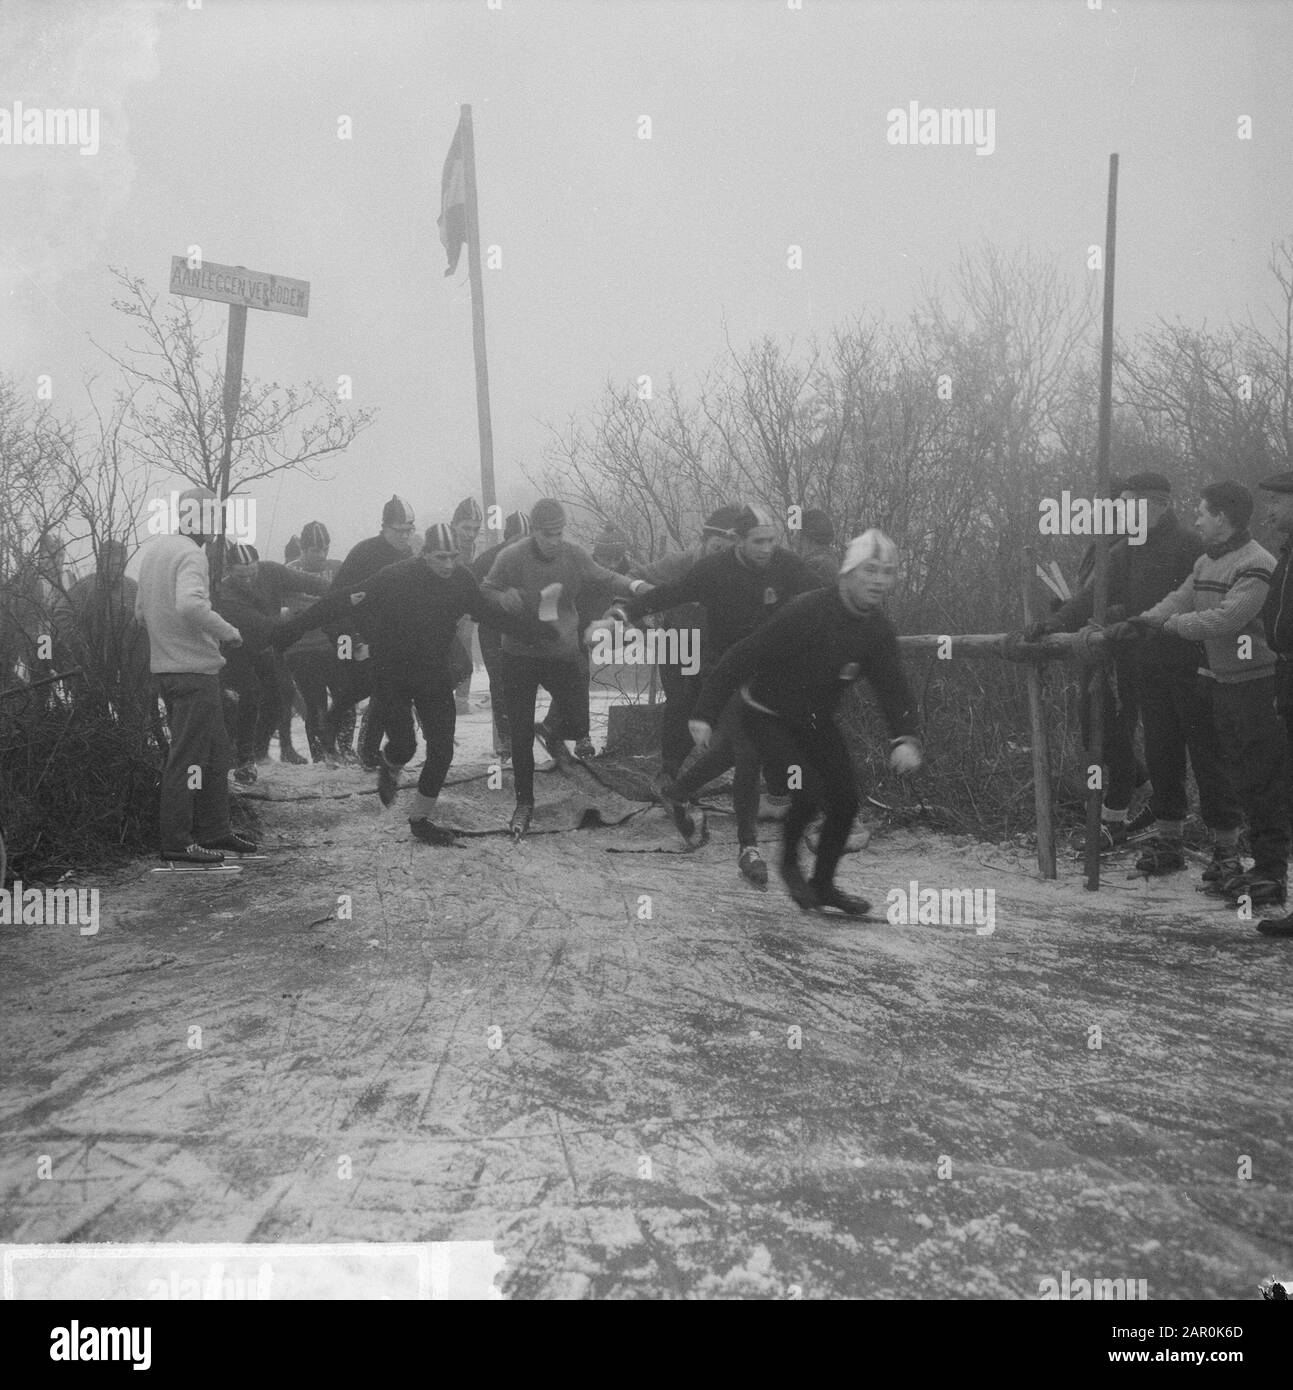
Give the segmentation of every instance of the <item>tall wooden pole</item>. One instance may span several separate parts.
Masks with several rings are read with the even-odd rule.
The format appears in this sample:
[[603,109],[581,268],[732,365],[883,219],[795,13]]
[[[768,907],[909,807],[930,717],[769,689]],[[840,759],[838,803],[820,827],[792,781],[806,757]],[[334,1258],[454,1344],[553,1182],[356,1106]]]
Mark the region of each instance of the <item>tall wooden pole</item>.
[[465,185],[466,225],[472,312],[482,496],[483,507],[487,515],[496,504],[491,416],[489,394],[481,269],[474,139],[471,106],[465,103],[461,108],[461,136]]
[[234,427],[240,403],[248,307],[241,304],[229,304],[227,346],[223,395],[224,433],[218,491],[220,509],[219,530],[212,573],[212,589],[217,588],[221,581],[225,559],[225,502],[229,492]]
[[[1044,879],[1055,879],[1057,875],[1048,733],[1042,704],[1043,678],[1038,664],[1030,664],[1026,676],[1031,732],[1038,868]],[[1023,613],[1025,627],[1031,626],[1035,618],[1032,583],[1035,554],[1031,547],[1026,547],[1022,565]]]
[[[1111,422],[1117,191],[1119,156],[1113,153],[1109,163],[1103,291],[1103,316],[1098,430],[1097,498],[1108,495]],[[1100,878],[1101,816],[1103,800],[1104,703],[1107,686],[1107,672],[1103,665],[1093,668],[1088,688],[1090,701],[1088,767],[1100,769],[1099,785],[1088,793],[1085,855],[1086,889],[1098,891]],[[1107,601],[1109,536],[1096,535],[1093,601],[1093,620],[1099,625],[1104,623]]]

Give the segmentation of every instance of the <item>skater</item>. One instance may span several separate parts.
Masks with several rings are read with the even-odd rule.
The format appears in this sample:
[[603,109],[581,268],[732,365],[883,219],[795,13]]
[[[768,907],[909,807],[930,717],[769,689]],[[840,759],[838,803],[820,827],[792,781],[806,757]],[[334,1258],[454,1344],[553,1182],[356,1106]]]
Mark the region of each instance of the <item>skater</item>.
[[254,549],[237,543],[226,548],[226,575],[220,584],[214,606],[219,615],[239,630],[242,640],[237,648],[228,652],[220,677],[225,697],[226,720],[234,749],[234,781],[246,785],[258,780],[257,741],[262,729],[268,731],[274,724],[279,696],[275,651],[269,640],[275,628],[275,619],[266,614],[256,596],[251,591],[246,578],[256,566]]
[[[694,705],[702,684],[702,676],[685,674],[681,664],[662,662],[659,666],[660,682],[666,699],[661,722],[661,772],[664,783],[676,780],[694,745],[688,727]],[[658,560],[634,569],[631,574],[657,586],[669,585],[685,578],[700,560],[730,551],[737,541],[735,526],[741,515],[741,507],[726,505],[714,510],[704,521],[699,543],[688,550],[668,553]],[[689,630],[697,633],[702,655],[708,643],[704,631],[704,609],[700,603],[690,602],[658,614],[656,623],[663,628],[679,631]]]
[[[763,506],[744,506],[733,527],[737,540],[729,551],[698,561],[684,577],[622,607],[621,616],[631,623],[651,612],[689,602],[701,602],[706,614],[705,637],[700,656],[702,677],[707,676],[729,648],[759,627],[795,596],[821,586],[800,558],[777,544],[777,526]],[[767,888],[767,865],[758,848],[758,820],[761,766],[758,751],[744,731],[739,698],[733,695],[717,721],[717,737],[676,778],[659,789],[683,838],[695,839],[698,825],[687,806],[705,785],[734,767],[733,801],[738,831],[738,871],[757,888]],[[772,791],[783,794],[787,787],[774,781]]]
[[413,710],[421,723],[428,749],[408,818],[412,835],[431,845],[453,845],[453,832],[435,823],[438,798],[453,759],[456,718],[452,648],[458,621],[465,613],[538,648],[555,640],[555,628],[528,614],[509,610],[519,606],[519,597],[501,601],[481,591],[471,571],[461,563],[452,527],[442,523],[428,527],[420,554],[390,565],[364,581],[362,588],[338,589],[307,611],[284,622],[273,640],[278,646],[289,644],[310,628],[353,613],[369,641],[375,717],[386,731],[386,744],[379,754],[378,789],[383,806],[391,806],[396,798],[401,770],[416,752]]
[[[1245,895],[1253,907],[1284,903],[1289,842],[1289,813],[1285,798],[1287,734],[1275,710],[1275,659],[1262,633],[1262,612],[1275,566],[1274,558],[1250,536],[1247,528],[1254,507],[1251,492],[1236,481],[1223,481],[1203,488],[1196,524],[1205,546],[1188,580],[1150,609],[1108,629],[1113,640],[1143,640],[1153,632],[1204,644],[1208,669],[1200,673],[1230,778],[1247,818],[1254,869],[1245,874],[1234,859],[1206,890],[1236,900]],[[1169,823],[1164,839],[1179,838],[1180,828]]]
[[[451,525],[459,546],[459,563],[471,567],[483,522],[483,514],[479,504],[469,495],[459,503],[452,517]],[[457,664],[466,670],[466,675],[455,687],[456,713],[463,715],[470,712],[470,689],[474,666],[472,654],[474,627],[469,618],[464,618],[459,625],[458,640],[461,650],[456,657]]]
[[802,514],[796,550],[807,566],[817,578],[820,584],[827,587],[834,586],[839,569],[840,559],[835,548],[835,529],[832,521],[826,512],[820,509],[807,509]]
[[[415,525],[413,509],[404,499],[393,495],[383,507],[380,533],[353,546],[331,582],[338,590],[358,587],[381,568],[412,556]],[[372,680],[367,647],[353,617],[324,629],[338,652],[340,664],[340,694],[334,697],[325,719],[326,739],[337,744],[339,755],[348,760],[351,755],[348,736],[344,743],[338,741],[342,725],[358,704],[372,695]],[[377,771],[382,731],[373,721],[371,702],[360,730],[358,760],[366,770]]]
[[[147,628],[151,671],[165,707],[170,734],[169,752],[161,780],[160,821],[162,860],[222,864],[225,850],[242,854],[255,853],[256,845],[230,828],[228,779],[230,748],[221,707],[219,672],[225,663],[218,644],[239,645],[240,632],[212,610],[209,594],[209,574],[200,519],[190,524],[190,512],[200,509],[209,513],[216,499],[211,489],[198,487],[180,494],[183,512],[180,534],[155,536],[143,548],[136,600],[136,617]],[[193,769],[200,769],[199,785],[193,786]]]
[[[510,727],[506,707],[506,690],[501,647],[501,634],[497,628],[486,625],[479,629],[478,640],[489,683],[493,731],[493,746],[495,754],[503,765],[509,764],[511,759]],[[483,582],[497,557],[506,546],[531,534],[527,514],[518,511],[510,514],[505,518],[503,540],[473,559],[469,567],[479,583]]]
[[[336,754],[335,734],[330,734],[326,719],[329,697],[336,699],[339,692],[340,665],[335,647],[321,630],[313,629],[285,652],[284,660],[304,702],[307,746],[313,761],[318,762]],[[342,563],[328,557],[330,534],[322,522],[310,521],[302,528],[299,544],[300,556],[289,564],[290,569],[323,578],[330,587]],[[304,596],[296,595],[288,599],[287,616],[296,616],[308,606]]]
[[[730,647],[708,676],[693,715],[692,733],[701,748],[709,745],[715,720],[733,698],[739,702],[741,726],[765,763],[784,775],[792,766],[802,770],[802,783],[792,789],[790,809],[784,822],[780,873],[791,899],[803,910],[831,908],[850,916],[865,916],[871,904],[838,888],[833,878],[859,807],[854,767],[833,716],[846,689],[865,676],[878,697],[891,737],[890,766],[904,775],[920,768],[922,758],[915,704],[902,666],[895,629],[881,610],[897,576],[897,548],[885,534],[872,528],[851,541],[834,585],[797,596],[747,638]],[[811,876],[805,879],[799,858],[799,844],[808,825],[820,809],[826,812]]]
[[[502,549],[481,587],[485,593],[519,592],[525,613],[555,620],[560,637],[554,642],[535,643],[505,631],[502,642],[516,807],[512,820],[512,832],[519,837],[527,831],[533,814],[534,742],[536,732],[558,763],[565,756],[564,740],[587,738],[589,731],[588,683],[579,658],[577,604],[583,589],[598,582],[608,584],[613,595],[645,594],[652,586],[602,568],[583,549],[563,539],[567,516],[560,502],[546,497],[535,504],[530,513],[530,536]],[[540,685],[552,696],[548,722],[535,729],[535,703]],[[559,711],[563,727],[551,726],[553,710]]]
[[[240,560],[227,562],[225,584],[239,586],[262,614],[272,622],[277,622],[293,596],[318,597],[327,592],[329,582],[326,576],[261,559],[253,546],[234,546]],[[267,661],[272,690],[264,702],[255,733],[255,757],[257,762],[269,762],[269,741],[276,731],[279,741],[281,762],[300,765],[308,761],[293,746],[291,728],[295,692],[291,676],[280,653],[267,646]]]

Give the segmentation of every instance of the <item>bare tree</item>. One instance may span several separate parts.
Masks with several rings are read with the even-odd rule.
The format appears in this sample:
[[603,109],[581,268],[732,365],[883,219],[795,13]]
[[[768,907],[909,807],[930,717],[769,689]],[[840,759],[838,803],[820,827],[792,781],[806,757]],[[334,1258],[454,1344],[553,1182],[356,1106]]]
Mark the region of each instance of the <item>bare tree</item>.
[[[103,349],[130,382],[121,427],[122,438],[146,467],[217,489],[225,434],[223,356],[210,350],[219,330],[202,333],[202,310],[182,296],[166,313],[144,281],[114,267],[113,274],[126,293],[112,305],[143,332],[143,343],[117,353]],[[332,393],[315,381],[292,387],[245,378],[232,433],[231,490],[288,470],[318,478],[317,465],[347,448],[375,416],[371,408],[342,411]]]

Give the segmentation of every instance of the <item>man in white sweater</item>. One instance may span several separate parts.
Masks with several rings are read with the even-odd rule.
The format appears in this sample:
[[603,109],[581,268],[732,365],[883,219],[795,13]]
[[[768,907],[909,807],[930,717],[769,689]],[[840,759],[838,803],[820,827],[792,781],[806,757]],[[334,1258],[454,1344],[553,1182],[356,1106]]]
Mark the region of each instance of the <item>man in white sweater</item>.
[[209,537],[210,517],[217,499],[208,488],[186,490],[179,499],[179,533],[154,537],[142,550],[135,614],[149,635],[151,673],[165,706],[171,748],[162,776],[160,809],[161,859],[219,865],[225,852],[254,853],[256,845],[230,829],[228,789],[231,750],[223,714],[218,673],[225,664],[219,643],[241,644],[240,632],[215,612],[210,603],[208,561],[203,545]]

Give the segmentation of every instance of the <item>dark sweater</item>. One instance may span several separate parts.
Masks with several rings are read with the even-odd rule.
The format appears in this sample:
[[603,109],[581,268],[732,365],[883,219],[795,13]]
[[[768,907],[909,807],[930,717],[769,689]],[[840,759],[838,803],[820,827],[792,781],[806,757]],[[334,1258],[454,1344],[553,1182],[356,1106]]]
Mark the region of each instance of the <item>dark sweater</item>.
[[[379,534],[358,543],[350,550],[332,579],[333,591],[350,590],[360,586],[369,578],[384,568],[411,558],[405,553],[397,550]],[[367,638],[357,620],[352,616],[349,621],[336,625],[328,625],[325,629],[332,640],[344,633]]]
[[533,643],[504,628],[503,651],[523,657],[576,659],[579,653],[579,627],[578,602],[595,585],[605,585],[613,595],[627,596],[630,592],[630,580],[598,564],[587,552],[569,542],[563,542],[551,560],[542,556],[532,536],[507,545],[498,555],[481,587],[484,592],[502,592],[514,588],[522,594],[526,612],[537,616],[543,591],[559,585],[557,608],[557,642]]
[[752,633],[795,596],[820,587],[818,580],[796,554],[778,547],[766,568],[756,569],[740,560],[735,549],[698,560],[683,577],[635,598],[624,606],[630,621],[639,621],[645,614],[673,608],[682,603],[702,603],[706,611],[706,638],[701,651],[701,668],[708,672],[729,648]]
[[895,628],[879,610],[855,615],[842,601],[838,588],[821,588],[793,599],[757,631],[729,649],[705,681],[692,717],[713,725],[734,691],[741,686],[748,702],[802,727],[831,717],[847,689],[862,676],[869,681],[879,701],[891,738],[918,737],[919,727],[915,704],[901,661]]
[[456,683],[450,657],[458,621],[464,614],[530,642],[551,641],[552,627],[526,614],[514,615],[505,610],[489,595],[482,592],[469,568],[456,565],[447,578],[437,577],[421,559],[413,556],[381,569],[358,589],[338,590],[336,584],[329,596],[304,613],[283,623],[276,644],[293,641],[312,626],[345,620],[351,614],[371,646],[373,676],[444,685]]
[[1278,657],[1293,657],[1293,589],[1289,584],[1290,558],[1293,553],[1293,538],[1289,538],[1281,549],[1268,594],[1264,602],[1261,614],[1264,632],[1269,646]]

